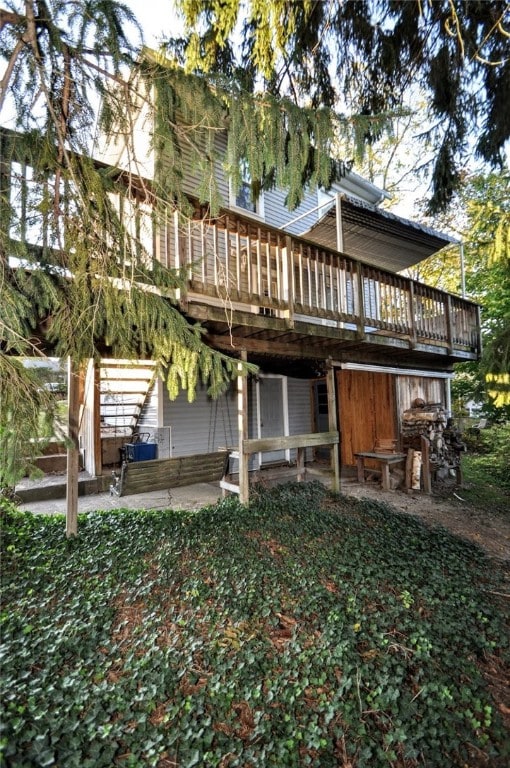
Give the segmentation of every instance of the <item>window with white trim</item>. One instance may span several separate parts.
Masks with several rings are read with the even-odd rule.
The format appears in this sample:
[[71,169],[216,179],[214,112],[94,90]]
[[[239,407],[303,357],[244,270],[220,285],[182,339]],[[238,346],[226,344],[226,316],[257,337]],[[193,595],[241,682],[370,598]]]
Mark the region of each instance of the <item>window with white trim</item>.
[[230,207],[242,209],[243,211],[261,218],[264,216],[263,193],[261,192],[255,201],[252,197],[251,179],[248,167],[246,161],[241,162],[241,183],[236,194],[230,183]]

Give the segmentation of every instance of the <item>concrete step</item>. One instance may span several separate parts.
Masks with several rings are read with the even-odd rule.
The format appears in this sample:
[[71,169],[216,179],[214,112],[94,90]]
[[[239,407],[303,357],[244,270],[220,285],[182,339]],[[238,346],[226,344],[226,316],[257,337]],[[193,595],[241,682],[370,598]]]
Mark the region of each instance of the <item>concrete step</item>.
[[[67,453],[59,453],[57,454],[43,455],[34,460],[33,464],[46,474],[65,472],[67,467]],[[80,469],[82,469],[81,456],[80,458]]]
[[[26,481],[17,486],[15,490],[16,495],[21,501],[21,503],[27,503],[65,498],[67,490],[66,476],[60,474],[52,477],[48,476],[38,481]],[[105,492],[109,490],[112,479],[110,474],[97,477],[83,477],[78,480],[78,495],[83,496]]]

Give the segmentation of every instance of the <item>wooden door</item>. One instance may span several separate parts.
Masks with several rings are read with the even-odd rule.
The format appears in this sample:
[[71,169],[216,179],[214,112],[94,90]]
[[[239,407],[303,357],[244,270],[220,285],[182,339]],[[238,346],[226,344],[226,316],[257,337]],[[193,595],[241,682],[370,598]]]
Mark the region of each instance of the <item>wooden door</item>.
[[368,371],[340,370],[337,373],[337,380],[339,428],[341,435],[341,464],[349,466],[356,464],[354,453],[361,451],[372,451],[377,440],[398,440],[395,388],[395,375]]

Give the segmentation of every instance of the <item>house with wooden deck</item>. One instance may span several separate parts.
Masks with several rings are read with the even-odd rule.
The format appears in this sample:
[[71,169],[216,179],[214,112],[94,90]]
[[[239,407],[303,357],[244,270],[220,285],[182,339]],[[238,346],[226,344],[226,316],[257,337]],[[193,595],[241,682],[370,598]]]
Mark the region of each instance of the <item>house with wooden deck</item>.
[[[234,194],[224,170],[218,165],[216,182],[224,204],[213,218],[207,206],[198,202],[196,172],[186,166],[186,152],[181,157],[184,186],[192,212],[185,215],[170,202],[164,220],[152,218],[146,204],[138,212],[147,239],[161,263],[185,276],[177,299],[181,314],[204,327],[206,343],[236,358],[256,364],[258,374],[239,378],[237,385],[215,400],[199,387],[193,404],[182,393],[172,402],[162,381],[153,376],[149,361],[103,361],[100,367],[90,364],[81,389],[80,444],[84,466],[93,476],[111,471],[136,433],[156,445],[155,460],[139,462],[150,488],[158,481],[172,486],[218,474],[218,456],[229,455],[232,479],[224,481],[227,488],[240,490],[242,500],[248,500],[250,474],[276,464],[294,466],[301,479],[307,463],[318,456],[331,464],[336,488],[342,471],[356,467],[356,456],[385,444],[397,453],[403,450],[402,419],[414,403],[440,404],[447,414],[450,410],[449,384],[455,363],[478,359],[480,352],[480,307],[466,299],[434,289],[403,275],[403,271],[453,243],[449,237],[381,209],[385,193],[348,168],[330,190],[310,190],[295,210],[286,208],[284,189],[263,190],[254,201],[249,192],[249,180]],[[133,173],[132,156],[119,136],[109,136],[101,147],[101,162]],[[145,122],[138,132],[146,139],[143,160],[135,165],[149,181],[154,165],[149,142],[152,127]],[[19,163],[14,170],[18,186],[31,177]],[[217,141],[226,143],[226,136],[219,131]]]

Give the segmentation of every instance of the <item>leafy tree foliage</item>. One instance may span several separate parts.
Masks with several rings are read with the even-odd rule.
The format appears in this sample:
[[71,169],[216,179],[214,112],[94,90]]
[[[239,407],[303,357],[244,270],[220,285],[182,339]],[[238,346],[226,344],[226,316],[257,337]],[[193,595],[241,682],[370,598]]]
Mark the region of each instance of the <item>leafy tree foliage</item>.
[[473,266],[467,275],[467,288],[482,303],[483,354],[480,369],[485,381],[490,402],[494,402],[500,408],[508,410],[510,403],[510,394],[508,390],[510,367],[510,169],[501,175],[492,175],[473,179],[468,188],[467,211],[470,228],[468,247]]
[[[15,130],[1,132],[2,175],[0,206],[0,336],[2,468],[0,482],[15,482],[24,469],[20,447],[29,455],[34,445],[26,437],[38,434],[40,409],[49,414],[51,409],[41,402],[40,381],[9,358],[44,354],[49,348],[55,357],[70,357],[76,362],[103,354],[129,358],[149,355],[160,364],[172,397],[183,387],[192,399],[199,376],[214,396],[237,374],[237,362],[205,345],[201,329],[188,323],[177,307],[174,296],[182,279],[154,259],[151,239],[141,234],[141,227],[151,227],[157,191],[148,184],[95,163],[90,157],[97,105],[101,97],[111,121],[130,114],[135,97],[124,80],[140,39],[133,13],[121,3],[104,0],[37,2],[29,0],[0,9],[0,54],[5,65],[1,82],[2,121],[12,124]],[[18,401],[21,392],[29,405],[23,410]],[[17,167],[18,179],[6,172]]]
[[[436,221],[443,227],[457,232],[464,243],[466,293],[470,298],[481,304],[483,354],[480,364],[469,363],[458,366],[459,376],[456,386],[458,395],[478,399],[493,400],[490,392],[497,389],[487,378],[496,377],[496,384],[504,382],[510,370],[510,171],[507,167],[501,174],[492,173],[473,176],[466,180],[451,210]],[[453,247],[436,255],[416,267],[413,277],[450,292],[460,292],[459,250]]]
[[[221,72],[236,77],[250,91],[261,86],[273,94],[286,93],[298,103],[316,108],[330,106],[349,113],[372,117],[400,108],[410,87],[417,86],[427,95],[430,123],[422,138],[433,141],[436,151],[431,170],[433,192],[429,204],[432,212],[445,208],[460,182],[459,162],[465,153],[468,132],[476,137],[476,154],[493,166],[502,162],[503,148],[510,135],[510,58],[508,54],[509,4],[504,0],[491,2],[440,0],[424,3],[419,0],[358,0],[354,2],[328,2],[276,0],[227,0],[221,4],[210,0],[177,0],[186,24],[186,37],[170,41],[169,46],[190,69]],[[366,130],[365,138],[369,143],[379,136],[377,127]]]

